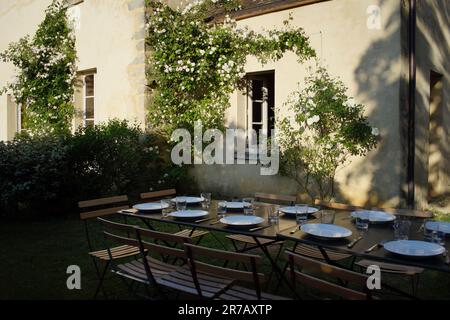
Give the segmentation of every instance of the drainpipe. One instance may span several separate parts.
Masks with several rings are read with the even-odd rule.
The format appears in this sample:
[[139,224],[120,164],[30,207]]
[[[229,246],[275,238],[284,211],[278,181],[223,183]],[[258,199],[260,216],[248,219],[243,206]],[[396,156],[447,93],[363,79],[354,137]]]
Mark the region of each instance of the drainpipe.
[[409,70],[408,97],[408,135],[407,158],[407,204],[409,208],[414,208],[415,191],[414,176],[415,152],[415,104],[416,82],[416,4],[417,4],[416,0],[409,0],[408,34]]

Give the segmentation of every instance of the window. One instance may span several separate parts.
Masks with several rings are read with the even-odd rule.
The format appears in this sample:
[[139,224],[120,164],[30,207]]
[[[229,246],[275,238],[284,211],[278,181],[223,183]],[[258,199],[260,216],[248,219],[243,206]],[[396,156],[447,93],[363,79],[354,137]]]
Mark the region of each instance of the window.
[[275,121],[274,104],[275,100],[274,93],[274,72],[272,71],[253,74],[248,74],[247,77],[248,81],[247,100],[247,130],[255,129],[259,135],[260,129],[267,137],[271,137],[271,130],[274,129]]
[[95,94],[94,90],[95,81],[94,74],[89,74],[84,76],[84,125],[85,127],[94,125],[95,113]]

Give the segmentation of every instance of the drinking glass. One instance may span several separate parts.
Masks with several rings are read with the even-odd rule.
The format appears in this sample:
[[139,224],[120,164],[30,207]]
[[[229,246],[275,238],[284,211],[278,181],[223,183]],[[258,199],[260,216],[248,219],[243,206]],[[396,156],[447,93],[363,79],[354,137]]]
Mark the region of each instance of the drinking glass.
[[333,224],[335,219],[335,211],[333,210],[322,210],[321,213],[321,223],[326,224]]
[[[440,245],[443,246],[445,245],[445,234],[440,228],[440,223],[438,222],[437,221],[435,230],[427,230],[431,233],[430,236],[430,241],[432,242]],[[425,223],[424,230],[425,233],[427,229],[427,228]]]
[[172,210],[172,203],[171,201],[167,199],[164,199],[160,201],[162,210],[162,215],[163,217],[167,217]]
[[177,198],[176,201],[176,207],[177,211],[185,211],[187,206],[186,200]]
[[275,224],[279,222],[279,206],[269,206],[268,208],[267,206],[268,214],[268,219],[269,223],[275,223]]
[[297,204],[295,205],[296,217],[296,222],[299,227],[300,227],[305,223],[307,222],[308,218],[308,206],[304,204]]
[[355,220],[356,228],[362,231],[367,231],[369,227],[370,221],[370,213],[365,214],[357,213]]
[[253,205],[254,199],[252,198],[245,198],[243,199],[244,205],[244,214],[247,215],[253,215],[254,213]]
[[201,193],[201,197],[205,200],[202,201],[202,205],[203,209],[209,209],[211,201],[211,193]]
[[220,201],[218,202],[217,213],[217,217],[220,219],[225,217],[226,216],[227,208],[227,202],[225,201]]
[[394,223],[394,239],[397,240],[408,240],[409,238],[410,229],[411,225],[411,221],[402,219],[396,219]]

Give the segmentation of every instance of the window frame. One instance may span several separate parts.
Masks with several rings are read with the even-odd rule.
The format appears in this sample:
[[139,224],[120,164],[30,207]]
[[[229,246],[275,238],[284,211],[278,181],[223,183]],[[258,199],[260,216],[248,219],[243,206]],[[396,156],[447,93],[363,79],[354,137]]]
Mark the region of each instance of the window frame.
[[[83,74],[83,127],[86,128],[87,126],[87,121],[92,121],[94,126],[95,124],[95,108],[96,102],[95,95],[96,91],[95,89],[96,77],[96,73],[92,72],[93,73],[89,73]],[[93,95],[88,97],[87,93],[86,78],[90,76],[92,76],[93,82]],[[93,101],[93,117],[91,118],[87,118],[87,99],[91,99],[92,97]]]

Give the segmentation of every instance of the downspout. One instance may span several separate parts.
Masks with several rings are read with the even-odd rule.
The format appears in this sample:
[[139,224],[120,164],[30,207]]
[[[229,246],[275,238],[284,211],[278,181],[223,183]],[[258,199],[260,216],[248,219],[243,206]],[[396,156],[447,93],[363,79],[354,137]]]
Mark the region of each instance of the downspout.
[[415,104],[416,82],[416,6],[416,0],[409,0],[408,34],[408,48],[409,70],[408,95],[408,127],[407,166],[407,204],[409,208],[414,208],[415,204],[415,185],[414,181],[415,149]]

